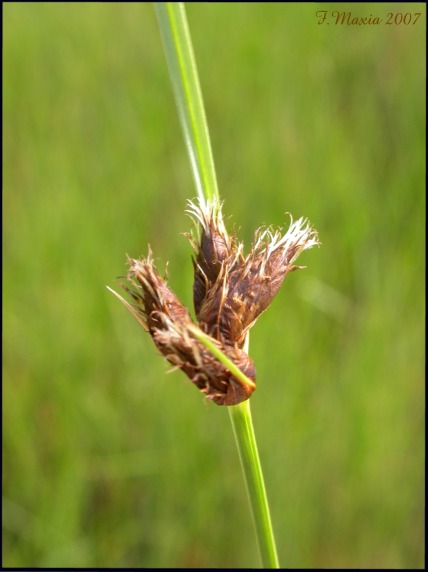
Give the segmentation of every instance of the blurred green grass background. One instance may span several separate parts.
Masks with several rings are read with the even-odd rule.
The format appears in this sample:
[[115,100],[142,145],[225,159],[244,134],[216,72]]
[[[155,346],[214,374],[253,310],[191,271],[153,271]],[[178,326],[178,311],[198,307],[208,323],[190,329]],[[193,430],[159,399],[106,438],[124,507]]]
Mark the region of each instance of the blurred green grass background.
[[[125,255],[145,255],[149,242],[162,269],[168,260],[171,285],[190,308],[192,301],[191,247],[180,234],[191,227],[183,207],[196,194],[177,115],[153,7],[150,3],[4,3],[3,132],[3,565],[26,567],[104,566],[119,567],[255,567],[259,563],[249,508],[227,410],[207,403],[180,371],[165,376],[166,366],[140,325],[104,287],[126,271]],[[194,3],[187,10],[206,107],[221,192],[230,224],[249,245],[254,229],[262,223],[283,224],[286,212],[307,216],[318,230],[323,247],[306,252],[298,261],[309,268],[288,276],[272,306],[252,331],[251,350],[258,372],[258,388],[251,401],[281,563],[287,567],[422,568],[424,540],[425,38],[425,4],[216,4]],[[363,16],[423,12],[416,26],[318,26],[315,11],[339,9]]]

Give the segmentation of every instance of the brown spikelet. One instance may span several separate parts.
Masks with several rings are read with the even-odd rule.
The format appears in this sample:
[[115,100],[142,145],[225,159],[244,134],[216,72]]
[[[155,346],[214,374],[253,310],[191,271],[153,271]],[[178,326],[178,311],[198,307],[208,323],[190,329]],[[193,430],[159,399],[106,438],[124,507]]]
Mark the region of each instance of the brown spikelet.
[[[123,298],[119,297],[150,334],[156,347],[169,363],[181,369],[205,395],[219,405],[234,405],[249,398],[256,386],[247,385],[236,379],[228,369],[212,355],[194,335],[189,326],[195,327],[189,313],[158,272],[153,263],[151,250],[146,258],[128,260],[130,267],[127,277],[130,286],[122,285],[135,302],[129,305]],[[217,340],[218,346],[250,380],[255,380],[255,368],[252,360],[244,351],[232,345],[224,345]]]
[[[192,204],[192,213],[199,221],[203,221],[203,229],[200,243],[195,249],[196,253],[195,286],[200,280],[200,275],[204,275],[204,296],[195,307],[200,327],[208,334],[220,340],[226,340],[242,348],[248,331],[263,311],[269,306],[280,287],[287,273],[300,267],[291,265],[300,252],[318,243],[316,232],[312,230],[306,220],[302,218],[291,224],[286,234],[282,238],[279,231],[274,232],[270,229],[256,231],[255,238],[250,254],[246,257],[242,256],[243,244],[229,240],[229,247],[220,264],[215,265],[217,272],[209,278],[198,260],[208,260],[206,266],[210,267],[209,252],[204,245],[220,242],[218,227],[212,219],[216,216],[222,221],[221,215],[212,209],[208,210],[201,201],[198,205]],[[227,243],[227,234],[224,229],[221,235],[222,243]]]

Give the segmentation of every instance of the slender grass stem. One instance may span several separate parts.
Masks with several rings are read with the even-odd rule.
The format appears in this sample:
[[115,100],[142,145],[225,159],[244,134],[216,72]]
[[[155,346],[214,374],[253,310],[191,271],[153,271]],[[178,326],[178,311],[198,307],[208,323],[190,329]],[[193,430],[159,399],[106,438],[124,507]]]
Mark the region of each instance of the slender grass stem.
[[262,564],[266,568],[279,568],[279,564],[267,497],[253,426],[249,399],[237,405],[228,407],[241,462],[252,512]]
[[155,6],[176,102],[198,194],[200,198],[214,199],[219,196],[213,157],[203,101],[191,39],[188,27],[184,4],[180,2],[158,2]]
[[[228,407],[246,484],[262,563],[265,568],[279,568],[279,564],[267,497],[257,445],[253,426],[249,399],[237,405]],[[194,334],[216,358],[224,364],[241,382],[252,385],[254,383],[214,344],[210,337],[197,328],[192,326],[191,330]],[[247,335],[246,351],[248,351],[249,339]]]
[[[185,10],[183,3],[159,2],[155,6],[176,102],[199,198],[211,201],[219,196],[212,152],[200,85]],[[249,400],[238,405],[229,407],[229,411],[238,448],[254,521],[262,563],[265,568],[275,568],[279,567],[266,493],[252,422]],[[253,384],[210,340],[209,336],[205,335],[196,327],[194,332],[200,340],[230,371],[245,383]]]

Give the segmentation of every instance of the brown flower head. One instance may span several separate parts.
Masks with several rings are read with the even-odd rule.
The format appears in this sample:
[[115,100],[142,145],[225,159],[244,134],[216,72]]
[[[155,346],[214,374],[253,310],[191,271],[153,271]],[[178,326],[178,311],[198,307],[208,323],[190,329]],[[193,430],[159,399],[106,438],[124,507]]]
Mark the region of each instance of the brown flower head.
[[318,244],[317,234],[303,217],[291,224],[286,234],[282,238],[279,231],[274,232],[270,229],[257,229],[250,253],[244,258],[242,243],[228,236],[224,226],[219,205],[206,204],[199,200],[199,204],[191,203],[189,212],[202,226],[200,243],[190,239],[196,255],[195,266],[194,301],[196,314],[200,327],[207,333],[215,338],[235,343],[242,348],[248,331],[263,311],[269,306],[288,272],[302,267],[291,264],[302,251]]
[[169,363],[185,372],[192,382],[209,398],[219,405],[235,405],[249,398],[255,388],[255,370],[253,361],[243,349],[247,333],[260,315],[269,305],[276,294],[287,273],[301,267],[292,265],[300,252],[318,244],[317,234],[303,218],[291,223],[285,236],[269,228],[257,230],[250,253],[244,257],[242,243],[228,235],[223,220],[220,203],[199,201],[195,203],[190,202],[189,212],[201,226],[199,239],[188,235],[195,253],[193,294],[196,317],[201,330],[210,336],[212,341],[249,379],[249,383],[244,383],[235,377],[223,363],[213,356],[195,335],[195,325],[189,313],[155,268],[151,251],[146,258],[127,260],[130,267],[127,277],[129,286],[121,285],[133,299],[132,305],[112,291],[127,307],[150,334],[157,348]]
[[[112,291],[127,307],[150,334],[157,348],[169,363],[185,372],[192,382],[209,398],[219,405],[234,405],[247,399],[255,389],[255,384],[244,384],[233,376],[231,372],[209,352],[206,348],[195,336],[192,330],[195,326],[189,313],[155,268],[151,251],[149,250],[148,257],[137,260],[128,259],[130,268],[127,278],[131,286],[121,285],[133,299],[134,303],[130,304],[116,293]],[[223,353],[237,365],[250,380],[255,380],[255,370],[253,361],[243,350],[232,344],[223,344],[215,339],[215,343]]]

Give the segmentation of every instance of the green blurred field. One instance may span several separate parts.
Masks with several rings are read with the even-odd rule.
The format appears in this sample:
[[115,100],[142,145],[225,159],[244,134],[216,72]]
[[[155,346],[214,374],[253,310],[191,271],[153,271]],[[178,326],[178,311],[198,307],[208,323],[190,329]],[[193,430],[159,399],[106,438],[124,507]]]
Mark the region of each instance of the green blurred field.
[[[250,513],[227,410],[206,402],[180,371],[165,376],[166,366],[140,325],[104,287],[126,271],[125,256],[145,254],[149,242],[162,269],[168,260],[170,282],[187,305],[191,306],[191,248],[182,234],[191,224],[184,212],[186,200],[196,194],[174,103],[153,6],[148,3],[4,3],[3,140],[3,566],[13,567],[253,567],[259,564]],[[309,268],[289,275],[272,306],[251,332],[251,352],[258,371],[258,389],[252,399],[252,409],[283,567],[422,568],[424,553],[425,78],[425,4],[197,4],[188,5],[188,16],[204,94],[220,188],[230,220],[249,245],[254,229],[262,223],[283,224],[286,212],[307,216],[318,230],[323,247],[306,252],[298,261]],[[318,26],[315,12],[320,9],[352,10],[356,15],[423,12],[415,26]]]

